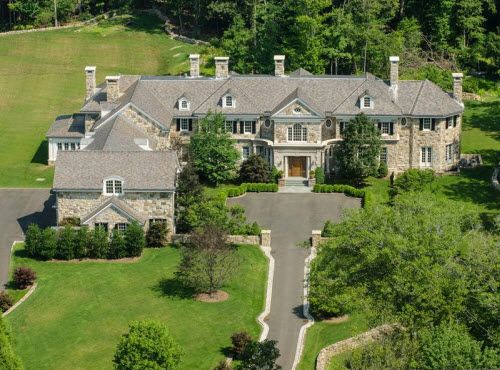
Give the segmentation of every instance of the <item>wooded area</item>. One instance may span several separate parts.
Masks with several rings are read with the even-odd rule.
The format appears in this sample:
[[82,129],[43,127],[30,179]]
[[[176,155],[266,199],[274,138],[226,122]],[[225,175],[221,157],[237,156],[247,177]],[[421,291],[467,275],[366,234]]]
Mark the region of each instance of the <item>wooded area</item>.
[[3,30],[53,25],[56,5],[58,22],[65,22],[75,19],[86,19],[112,9],[127,10],[157,6],[168,15],[181,33],[209,40],[231,57],[233,71],[248,73],[270,73],[273,69],[273,54],[287,55],[287,68],[291,70],[302,67],[314,73],[347,74],[368,71],[386,78],[388,72],[388,55],[401,55],[404,77],[419,78],[440,74],[440,70],[461,69],[474,73],[497,75],[499,70],[500,42],[498,15],[499,0],[254,0],[4,0],[0,0],[0,17]]

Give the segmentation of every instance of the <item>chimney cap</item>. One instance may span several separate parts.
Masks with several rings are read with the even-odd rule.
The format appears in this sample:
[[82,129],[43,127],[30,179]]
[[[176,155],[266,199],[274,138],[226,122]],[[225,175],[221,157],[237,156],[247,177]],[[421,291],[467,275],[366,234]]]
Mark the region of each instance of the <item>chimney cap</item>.
[[86,72],[91,72],[96,71],[96,66],[86,66],[85,69]]
[[198,59],[200,58],[200,54],[190,54],[189,57],[191,59]]
[[456,79],[460,79],[463,78],[463,73],[452,73],[452,77]]
[[120,76],[118,75],[115,75],[111,76],[106,76],[106,81],[112,81],[119,80],[120,78]]
[[400,59],[399,56],[390,56],[389,58],[390,62],[399,62]]
[[274,55],[274,60],[276,61],[281,60],[285,60],[285,55]]
[[229,57],[221,56],[223,57],[214,57],[214,60],[217,61],[228,61],[229,59]]

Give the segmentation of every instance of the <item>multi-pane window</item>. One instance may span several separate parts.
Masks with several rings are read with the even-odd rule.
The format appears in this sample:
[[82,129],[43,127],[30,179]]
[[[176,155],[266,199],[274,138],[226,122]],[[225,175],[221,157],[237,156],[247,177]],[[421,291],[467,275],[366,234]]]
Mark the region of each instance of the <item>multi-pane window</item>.
[[231,133],[233,132],[233,129],[234,121],[230,121],[226,120],[225,123],[225,131]]
[[244,133],[252,133],[252,126],[253,122],[251,121],[244,121]]
[[187,100],[181,100],[180,105],[182,110],[188,110],[188,104]]
[[61,143],[57,143],[57,149],[59,150],[63,150],[63,144]]
[[126,223],[118,223],[116,224],[115,225],[115,229],[122,233],[123,232],[125,232],[127,228],[128,224]]
[[153,218],[149,220],[149,224],[151,225],[156,223],[160,223],[164,224],[168,221],[166,219],[162,218]]
[[445,150],[445,158],[448,163],[452,161],[453,145],[454,144],[447,144]]
[[390,122],[381,122],[381,134],[390,134]]
[[446,129],[447,129],[453,126],[453,117],[447,117],[446,120]]
[[288,141],[307,141],[307,127],[304,127],[300,124],[294,124],[293,127],[289,127],[288,130]]
[[76,150],[76,143],[70,143],[71,150],[74,151]]
[[430,147],[422,147],[421,150],[421,164],[425,166],[431,166],[432,162],[432,148]]
[[69,150],[69,143],[64,143],[64,150],[67,150],[65,151]]
[[242,156],[245,161],[249,156],[250,154],[250,147],[246,146],[245,146],[243,147],[242,148]]
[[80,143],[76,142],[69,142],[61,143],[63,142],[58,142],[57,145],[57,150],[60,151],[67,151],[69,150],[74,151],[78,149],[79,151],[80,147]]
[[225,106],[228,107],[232,107],[233,105],[233,100],[232,96],[229,95],[225,97]]
[[106,180],[105,185],[105,193],[109,195],[113,194],[117,195],[123,193],[123,188],[122,181],[118,180]]
[[347,121],[341,121],[339,122],[340,130],[340,134],[341,138],[343,136],[348,124],[350,123]]
[[182,118],[180,121],[180,127],[181,131],[189,131],[189,119],[185,118]]
[[422,124],[423,130],[431,130],[431,118],[423,118]]
[[363,98],[363,107],[366,108],[370,108],[371,106],[371,98],[367,96]]
[[388,155],[387,154],[387,147],[383,147],[381,148],[380,157],[380,162],[383,162],[387,164]]
[[107,232],[108,230],[108,223],[95,223],[94,226],[97,230],[97,228],[101,228],[105,231]]

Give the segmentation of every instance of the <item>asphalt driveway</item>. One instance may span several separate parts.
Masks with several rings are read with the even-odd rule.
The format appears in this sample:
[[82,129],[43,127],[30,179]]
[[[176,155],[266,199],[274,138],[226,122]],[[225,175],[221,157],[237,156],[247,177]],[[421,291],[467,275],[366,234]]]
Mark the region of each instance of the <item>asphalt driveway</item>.
[[270,315],[267,319],[270,329],[268,338],[277,340],[281,355],[278,363],[286,370],[292,369],[300,328],[307,321],[303,315],[303,299],[304,265],[308,250],[298,244],[310,239],[312,229],[321,229],[326,220],[338,221],[346,208],[357,208],[361,206],[359,199],[346,197],[342,194],[317,194],[313,193],[297,194],[273,193],[247,193],[244,197],[228,200],[229,205],[240,204],[245,208],[247,219],[251,221],[257,221],[263,228],[272,230],[271,237],[272,254],[275,259],[275,267],[272,298]]
[[10,258],[10,251],[13,240],[24,240],[24,232],[30,223],[37,223],[43,227],[55,224],[55,210],[51,207],[54,203],[54,197],[50,195],[50,189],[0,189],[0,290],[2,290],[8,279],[9,264]]

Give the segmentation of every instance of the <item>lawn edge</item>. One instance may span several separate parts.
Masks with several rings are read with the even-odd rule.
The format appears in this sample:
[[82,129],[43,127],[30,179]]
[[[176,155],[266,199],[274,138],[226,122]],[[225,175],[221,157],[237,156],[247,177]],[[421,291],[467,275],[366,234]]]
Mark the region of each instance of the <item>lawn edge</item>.
[[30,288],[15,304],[2,314],[2,317],[4,317],[11,313],[12,312],[19,306],[29,298],[35,290],[37,288],[38,284],[39,283],[35,282],[34,283]]
[[275,261],[274,257],[271,254],[271,246],[267,247],[260,245],[260,248],[268,259],[268,271],[266,293],[264,310],[262,312],[257,318],[258,323],[262,326],[262,332],[260,336],[259,341],[263,341],[267,338],[269,331],[269,325],[265,321],[266,317],[269,315],[271,308],[272,295],[274,275]]

